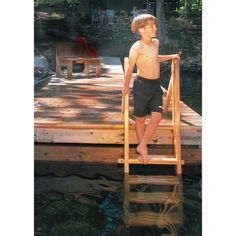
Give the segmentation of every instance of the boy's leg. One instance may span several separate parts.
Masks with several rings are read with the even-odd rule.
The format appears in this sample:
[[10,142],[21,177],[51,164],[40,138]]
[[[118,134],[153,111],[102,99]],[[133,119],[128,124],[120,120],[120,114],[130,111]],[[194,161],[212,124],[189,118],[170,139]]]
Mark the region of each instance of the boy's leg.
[[158,112],[152,112],[151,114],[151,118],[150,122],[147,127],[144,133],[140,143],[137,148],[137,150],[141,155],[144,160],[145,165],[149,160],[147,150],[147,145],[151,139],[157,127],[161,120],[162,116],[162,114]]
[[136,117],[135,120],[135,124],[136,134],[140,145],[142,139],[145,132],[145,123],[146,117]]
[[[138,140],[139,144],[140,144],[142,139],[145,132],[145,123],[146,117],[136,117],[135,121],[135,125],[136,133]],[[144,161],[142,153],[138,152],[140,153],[140,156],[137,157],[138,160],[143,163]]]

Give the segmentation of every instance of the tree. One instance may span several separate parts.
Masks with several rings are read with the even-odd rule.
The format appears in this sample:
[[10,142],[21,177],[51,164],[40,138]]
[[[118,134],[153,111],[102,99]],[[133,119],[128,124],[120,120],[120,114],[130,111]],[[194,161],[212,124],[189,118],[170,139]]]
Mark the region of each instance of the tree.
[[196,14],[201,14],[202,10],[202,0],[180,0],[180,10],[184,13],[189,14],[187,15]]
[[158,37],[161,41],[165,41],[166,39],[166,32],[165,23],[164,6],[164,0],[156,0],[156,16],[158,20]]

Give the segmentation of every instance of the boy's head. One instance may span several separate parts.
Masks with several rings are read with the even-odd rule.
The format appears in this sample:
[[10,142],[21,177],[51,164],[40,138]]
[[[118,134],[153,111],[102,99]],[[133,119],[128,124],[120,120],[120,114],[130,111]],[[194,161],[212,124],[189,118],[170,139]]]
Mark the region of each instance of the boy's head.
[[131,26],[131,29],[133,33],[140,34],[140,31],[139,30],[147,25],[151,23],[152,24],[158,25],[157,24],[157,18],[154,16],[150,14],[141,14],[137,16],[133,19]]

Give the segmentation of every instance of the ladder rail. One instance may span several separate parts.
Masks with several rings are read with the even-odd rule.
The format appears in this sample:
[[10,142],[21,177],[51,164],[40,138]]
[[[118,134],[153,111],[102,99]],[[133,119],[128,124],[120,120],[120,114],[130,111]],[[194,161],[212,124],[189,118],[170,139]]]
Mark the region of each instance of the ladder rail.
[[124,154],[125,164],[124,169],[125,167],[125,173],[129,173],[129,94],[126,94],[124,100],[125,109],[124,110]]
[[[138,191],[133,191],[133,187],[142,184],[149,184],[149,176],[138,176],[140,175],[135,176],[126,174],[124,176],[124,199],[123,203],[124,217],[124,221],[127,228],[131,226],[147,226],[154,225],[162,228],[165,226],[170,226],[167,228],[171,231],[177,231],[179,226],[183,224],[183,185],[182,176],[178,175],[171,176],[167,175],[159,176],[160,175],[152,176],[153,180],[151,184],[158,186],[165,186],[169,188],[162,192],[161,188],[150,188],[149,191],[145,191],[145,189]],[[158,206],[162,206],[159,211],[145,210],[141,209],[134,212],[131,205],[136,204],[151,204]]]
[[[168,108],[172,98],[172,121],[174,140],[173,145],[174,143],[174,148],[175,158],[177,159],[176,170],[177,174],[182,174],[181,146],[180,125],[180,91],[179,70],[180,60],[173,58],[171,66],[171,76],[170,81],[168,86],[168,90],[166,100],[163,111],[164,113],[168,113]],[[124,124],[124,172],[129,174],[129,93],[124,96],[122,94],[122,108]],[[124,57],[124,70],[126,75],[128,67],[129,61],[128,57]]]
[[163,109],[163,113],[166,114],[168,113],[168,110],[170,103],[172,95],[172,83],[174,75],[173,72],[174,74],[174,70],[171,70],[171,75],[169,83],[166,97],[165,102]]
[[177,169],[177,174],[181,174],[182,172],[181,152],[181,146],[180,127],[180,91],[179,72],[179,60],[175,59],[173,59],[171,68],[172,68],[172,116],[172,121],[174,137],[174,146],[175,156],[177,160],[178,161],[176,171]]
[[[129,173],[129,94],[124,95],[126,96],[122,96],[122,107],[124,118],[124,162],[125,160],[124,167],[124,171],[125,173]],[[125,57],[124,62],[124,66],[125,74],[126,74],[128,67],[128,65],[129,61],[127,57]]]

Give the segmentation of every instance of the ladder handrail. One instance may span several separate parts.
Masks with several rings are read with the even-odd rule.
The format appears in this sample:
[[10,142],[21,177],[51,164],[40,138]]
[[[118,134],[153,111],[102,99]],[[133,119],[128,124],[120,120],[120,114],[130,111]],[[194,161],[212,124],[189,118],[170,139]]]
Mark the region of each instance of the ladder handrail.
[[[174,78],[174,74],[176,70],[177,66],[179,69],[179,60],[175,59],[172,59],[171,71],[171,75],[169,83],[167,92],[166,99],[163,110],[164,115],[165,114],[167,114],[170,103],[172,96],[172,85],[174,79],[176,82],[176,78]],[[178,63],[178,65],[174,65],[176,64],[177,61]]]
[[[124,171],[125,173],[129,173],[129,162],[128,164],[129,158],[129,94],[126,94],[124,98],[122,94],[122,110],[124,114],[124,162]],[[128,57],[125,57],[124,60],[124,65],[125,75],[126,73],[128,68],[128,64],[129,62]]]
[[168,110],[170,103],[172,95],[172,83],[173,79],[174,75],[173,77],[174,70],[172,68],[171,70],[171,75],[169,83],[167,92],[164,106],[163,111],[164,114],[167,114],[168,112]]
[[[172,122],[174,138],[174,148],[175,156],[178,162],[177,167],[177,173],[181,175],[182,169],[181,171],[182,166],[181,155],[181,147],[180,124],[180,93],[179,70],[179,64],[180,60],[173,58],[171,68],[171,76],[169,84],[168,89],[165,105],[163,111],[164,113],[168,111],[168,107],[170,103],[172,97]],[[122,110],[124,118],[124,172],[129,174],[129,94],[125,94],[125,98],[122,94]],[[127,70],[129,61],[128,57],[124,57],[124,67],[125,75]]]
[[172,89],[172,117],[172,122],[174,134],[174,144],[175,156],[178,161],[177,169],[177,173],[181,173],[181,145],[180,126],[180,90],[179,71],[179,66],[180,60],[174,59],[172,61],[172,81],[171,85]]

